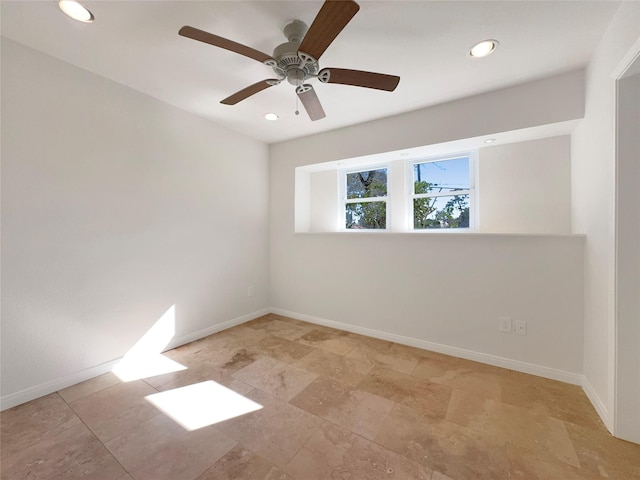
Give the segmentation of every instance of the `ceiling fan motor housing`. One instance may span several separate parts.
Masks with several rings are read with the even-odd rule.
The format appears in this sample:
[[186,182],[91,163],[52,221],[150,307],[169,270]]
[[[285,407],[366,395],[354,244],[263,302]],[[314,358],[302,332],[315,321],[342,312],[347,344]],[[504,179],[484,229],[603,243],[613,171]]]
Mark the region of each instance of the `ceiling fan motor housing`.
[[316,76],[319,69],[318,62],[309,57],[303,58],[298,53],[299,47],[302,40],[308,29],[306,24],[299,20],[293,20],[283,27],[283,32],[289,41],[277,46],[273,52],[273,57],[276,61],[276,65],[272,67],[277,75],[283,79],[286,78],[290,84],[297,86],[301,85],[304,81]]

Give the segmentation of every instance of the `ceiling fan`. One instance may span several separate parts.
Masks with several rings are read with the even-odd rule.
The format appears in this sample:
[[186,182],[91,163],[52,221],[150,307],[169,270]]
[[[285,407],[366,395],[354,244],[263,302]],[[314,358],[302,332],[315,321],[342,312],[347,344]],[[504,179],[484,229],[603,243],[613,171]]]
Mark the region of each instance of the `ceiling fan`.
[[222,104],[233,105],[265,89],[279,84],[285,80],[296,87],[295,91],[312,121],[318,120],[325,117],[325,113],[312,85],[306,82],[314,78],[323,83],[331,83],[363,87],[387,91],[394,91],[401,77],[386,74],[339,68],[326,68],[320,69],[318,61],[323,53],[359,10],[359,6],[354,0],[326,0],[310,27],[300,20],[293,20],[284,27],[283,32],[288,41],[276,47],[272,56],[233,41],[190,26],[184,26],[179,31],[180,35],[240,54],[258,61],[272,68],[277,77],[260,81],[241,90],[222,100]]

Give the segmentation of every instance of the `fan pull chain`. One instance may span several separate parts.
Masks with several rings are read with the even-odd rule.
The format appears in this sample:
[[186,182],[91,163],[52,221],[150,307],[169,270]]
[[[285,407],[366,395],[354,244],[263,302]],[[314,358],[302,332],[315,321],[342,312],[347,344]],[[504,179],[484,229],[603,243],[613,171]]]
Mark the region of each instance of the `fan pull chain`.
[[296,106],[295,115],[299,115],[298,102],[298,97],[296,94]]

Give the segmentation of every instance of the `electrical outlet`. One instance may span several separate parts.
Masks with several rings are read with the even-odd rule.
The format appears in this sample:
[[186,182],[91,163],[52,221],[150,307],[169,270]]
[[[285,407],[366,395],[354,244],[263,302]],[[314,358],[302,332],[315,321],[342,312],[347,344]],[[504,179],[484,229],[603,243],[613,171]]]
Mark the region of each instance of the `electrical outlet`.
[[526,321],[522,320],[517,320],[515,323],[515,333],[518,335],[527,335],[527,326]]
[[249,286],[247,292],[248,297],[253,297],[255,293],[254,288],[253,286]]
[[511,317],[507,317],[505,316],[503,317],[499,317],[499,331],[506,333],[511,333],[512,331],[512,322]]

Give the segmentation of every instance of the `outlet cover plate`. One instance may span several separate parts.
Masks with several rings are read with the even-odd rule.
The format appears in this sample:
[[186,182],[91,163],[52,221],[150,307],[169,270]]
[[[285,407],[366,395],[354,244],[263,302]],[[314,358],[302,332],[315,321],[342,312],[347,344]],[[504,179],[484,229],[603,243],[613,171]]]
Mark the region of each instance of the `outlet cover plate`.
[[499,331],[500,331],[504,333],[512,333],[512,322],[511,317],[501,316],[503,317],[499,317]]
[[527,335],[527,326],[526,321],[522,320],[517,320],[515,323],[515,333],[518,335]]

